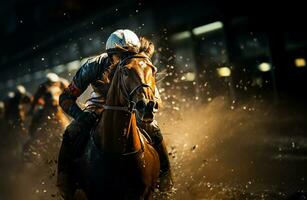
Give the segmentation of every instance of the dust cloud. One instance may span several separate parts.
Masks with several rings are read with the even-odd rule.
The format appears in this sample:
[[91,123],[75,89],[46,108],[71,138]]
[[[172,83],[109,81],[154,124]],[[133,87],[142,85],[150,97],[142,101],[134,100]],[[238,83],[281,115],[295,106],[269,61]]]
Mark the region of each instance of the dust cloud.
[[[296,134],[293,130],[290,135],[286,129],[293,127],[296,118],[288,112],[280,112],[275,106],[264,102],[254,101],[238,104],[230,101],[223,97],[218,97],[207,103],[201,103],[197,101],[183,103],[179,109],[170,107],[168,111],[162,112],[159,118],[160,124],[169,147],[169,154],[171,159],[176,188],[172,194],[166,195],[167,199],[268,199],[285,199],[288,194],[303,189],[306,185],[304,178],[306,163],[306,155],[296,156],[296,150],[306,147],[301,133]],[[300,147],[294,147],[293,143]]]
[[[175,182],[175,187],[172,192],[165,194],[155,194],[156,199],[206,199],[211,200],[226,199],[284,199],[289,193],[300,190],[306,184],[304,180],[304,170],[306,166],[305,157],[291,154],[298,146],[302,148],[307,145],[299,139],[303,136],[298,133],[290,136],[284,133],[287,125],[279,126],[283,124],[290,124],[295,119],[277,112],[273,105],[265,103],[249,102],[237,104],[224,97],[217,97],[208,102],[192,99],[175,106],[169,103],[159,112],[157,118],[167,143]],[[14,163],[11,158],[1,158],[1,199],[18,200],[47,200],[60,199],[55,186],[56,178],[57,151],[49,151],[48,155],[33,165],[26,165],[16,159]]]

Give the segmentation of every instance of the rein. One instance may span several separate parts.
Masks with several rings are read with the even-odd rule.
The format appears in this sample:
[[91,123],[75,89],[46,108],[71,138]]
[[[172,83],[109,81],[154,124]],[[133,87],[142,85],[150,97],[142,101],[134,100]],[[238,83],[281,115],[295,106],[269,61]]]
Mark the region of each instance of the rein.
[[[119,106],[103,105],[103,108],[107,110],[111,110],[122,111],[130,113],[135,113],[136,111],[136,107],[135,109],[136,104],[137,103],[133,101],[132,98],[136,91],[140,89],[141,88],[145,88],[143,87],[150,88],[154,93],[154,91],[148,84],[144,83],[142,83],[137,86],[129,92],[128,93],[128,88],[125,82],[123,81],[122,74],[120,74],[120,78],[121,86],[120,88],[125,95],[124,97],[127,101],[128,102],[128,106]],[[117,72],[115,73],[119,73],[125,63],[128,59],[135,58],[145,58],[149,59],[145,56],[137,56],[133,55],[135,56],[129,56],[122,60],[118,65]]]
[[[125,63],[128,59],[135,58],[149,58],[145,56],[137,56],[133,55],[135,56],[129,56],[124,59],[119,63],[117,68],[116,71],[116,75],[118,72],[120,76],[120,80],[121,85],[120,89],[123,94],[125,94],[124,97],[127,101],[128,102],[128,106],[119,106],[107,105],[103,105],[103,108],[107,110],[123,111],[132,114],[130,115],[135,114],[137,115],[136,104],[137,103],[132,100],[133,95],[141,88],[145,88],[143,87],[150,88],[154,93],[154,90],[147,84],[142,82],[137,86],[129,92],[128,93],[128,88],[124,80],[123,79],[123,75],[120,70],[122,70]],[[144,145],[139,134],[139,131],[137,131],[139,136],[141,147],[139,150],[136,150],[131,152],[125,153],[120,154],[124,156],[134,155],[144,151]],[[131,123],[131,116],[130,119],[128,126],[127,131],[130,130]],[[124,137],[126,134],[125,132]]]

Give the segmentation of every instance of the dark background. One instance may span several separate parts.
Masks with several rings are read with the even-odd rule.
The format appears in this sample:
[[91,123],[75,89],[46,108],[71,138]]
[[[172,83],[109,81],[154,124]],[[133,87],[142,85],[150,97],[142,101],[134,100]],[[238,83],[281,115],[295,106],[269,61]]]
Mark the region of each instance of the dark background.
[[[168,64],[181,65],[185,64],[177,58],[182,54],[189,58],[190,66],[185,70],[197,73],[196,82],[201,85],[207,81],[207,89],[212,89],[211,96],[229,93],[236,99],[249,98],[254,95],[266,96],[277,101],[289,98],[300,100],[305,96],[304,91],[306,83],[306,67],[295,67],[295,58],[301,58],[305,59],[307,39],[305,28],[306,24],[305,10],[303,4],[295,1],[272,2],[264,1],[187,1],[183,2],[161,1],[114,1],[48,0],[44,1],[30,0],[14,0],[12,1],[1,1],[0,12],[1,38],[0,59],[1,84],[0,88],[2,96],[17,84],[23,84],[32,91],[33,83],[39,82],[47,71],[55,71],[66,77],[76,70],[74,66],[68,67],[67,63],[103,52],[106,39],[111,32],[118,28],[129,28],[135,31],[140,35],[144,35],[155,41],[159,62],[158,67],[163,68]],[[193,28],[220,21],[224,26],[217,30],[197,35],[192,33]],[[223,80],[217,76],[216,68],[226,66],[231,68],[231,76]],[[172,40],[172,35],[189,30],[189,37],[182,40]],[[258,65],[264,62],[271,64],[271,70],[267,72],[258,71]],[[198,77],[205,69],[207,74],[204,78]],[[58,65],[65,65],[55,70]],[[229,82],[233,85],[229,89]]]
[[[148,1],[108,0],[104,1],[86,0],[2,0],[0,6],[0,98],[6,98],[7,94],[19,84],[23,84],[32,95],[48,72],[54,72],[70,80],[80,66],[87,58],[104,52],[106,39],[114,30],[127,28],[147,37],[155,43],[156,51],[153,61],[164,79],[159,82],[159,88],[166,106],[158,116],[164,137],[168,143],[173,170],[178,189],[173,199],[284,199],[293,192],[306,191],[307,129],[306,101],[307,71],[306,63],[307,55],[306,7],[302,2],[286,0],[282,2],[260,0],[240,1],[171,1],[163,0]],[[0,188],[7,193],[8,199],[14,199],[11,194],[18,194],[16,200],[25,193],[31,193],[28,199],[44,199],[37,195],[37,184],[41,185],[41,180],[31,179],[22,172],[20,176],[10,169],[16,164],[10,164],[5,157],[1,163],[8,171],[0,170],[0,175],[3,176]],[[54,193],[52,180],[43,195],[49,200]],[[81,101],[87,96],[87,91]]]

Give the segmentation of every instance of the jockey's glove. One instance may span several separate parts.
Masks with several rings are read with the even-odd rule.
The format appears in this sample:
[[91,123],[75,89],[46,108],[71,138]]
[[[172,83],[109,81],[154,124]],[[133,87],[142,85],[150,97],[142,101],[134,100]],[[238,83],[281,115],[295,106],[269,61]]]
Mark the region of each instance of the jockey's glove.
[[91,128],[95,126],[99,119],[99,118],[96,113],[87,111],[83,111],[77,118],[78,119],[76,119],[78,123],[79,123],[82,128],[87,129]]

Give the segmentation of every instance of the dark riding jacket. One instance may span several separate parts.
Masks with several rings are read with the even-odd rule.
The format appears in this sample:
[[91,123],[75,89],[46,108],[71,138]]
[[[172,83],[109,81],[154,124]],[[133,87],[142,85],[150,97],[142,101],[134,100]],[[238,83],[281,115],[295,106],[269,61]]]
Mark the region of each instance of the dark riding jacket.
[[[60,105],[66,113],[70,115],[75,119],[83,112],[79,106],[76,103],[77,98],[86,90],[89,85],[91,85],[93,89],[90,99],[87,100],[86,105],[86,109],[100,113],[103,109],[103,105],[105,104],[108,91],[117,66],[112,64],[106,52],[96,57],[90,59],[83,65],[81,67],[74,76],[72,81],[69,85],[60,96]],[[155,97],[160,101],[160,97],[157,88],[156,91]]]
[[[89,85],[92,85],[93,91],[91,97],[87,102],[87,106],[94,106],[101,107],[105,101],[107,92],[110,85],[110,81],[108,79],[110,72],[114,73],[112,69],[115,67],[111,63],[110,59],[106,53],[104,53],[96,57],[88,59],[86,63],[82,65],[73,78],[72,82],[69,85],[60,96],[60,105],[64,111],[75,119],[82,113],[81,109],[76,103],[77,98],[86,90]],[[104,80],[102,80],[102,77],[105,77]]]

